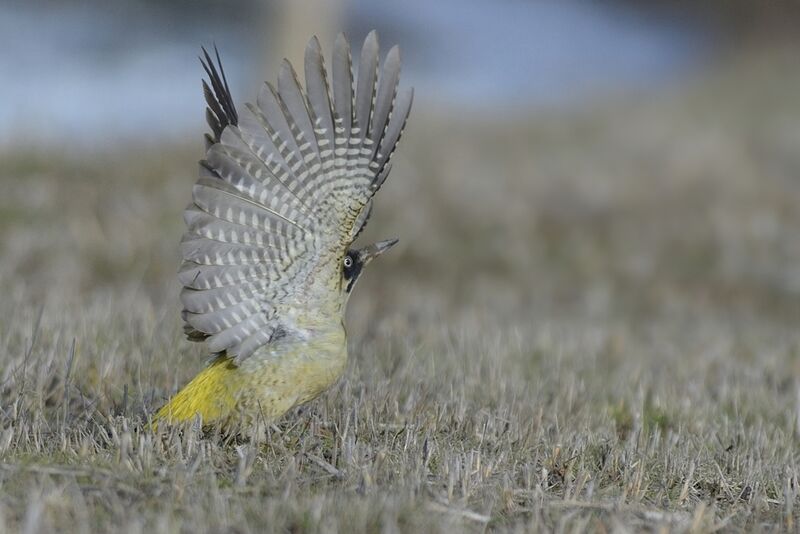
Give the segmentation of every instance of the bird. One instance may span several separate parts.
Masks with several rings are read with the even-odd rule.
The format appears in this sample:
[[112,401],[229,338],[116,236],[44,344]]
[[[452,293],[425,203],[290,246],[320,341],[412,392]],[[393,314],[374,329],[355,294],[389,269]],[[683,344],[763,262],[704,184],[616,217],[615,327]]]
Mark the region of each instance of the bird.
[[414,89],[399,87],[401,60],[398,45],[391,48],[381,63],[378,35],[372,30],[362,44],[356,74],[348,38],[342,33],[334,41],[329,79],[319,40],[313,36],[304,51],[304,89],[290,61],[281,62],[276,86],[265,81],[255,102],[236,109],[216,45],[216,65],[204,47],[200,59],[208,79],[202,82],[209,133],[204,134],[206,151],[184,217],[186,229],[180,245],[182,262],[178,275],[185,333],[190,341],[205,342],[209,358],[205,367],[154,414],[155,425],[197,421],[227,429],[274,421],[291,409],[316,398],[342,377],[348,357],[345,311],[354,286],[368,264],[399,242],[391,238],[360,247],[353,246],[371,216],[373,200],[390,173],[393,155],[406,126],[413,99]]

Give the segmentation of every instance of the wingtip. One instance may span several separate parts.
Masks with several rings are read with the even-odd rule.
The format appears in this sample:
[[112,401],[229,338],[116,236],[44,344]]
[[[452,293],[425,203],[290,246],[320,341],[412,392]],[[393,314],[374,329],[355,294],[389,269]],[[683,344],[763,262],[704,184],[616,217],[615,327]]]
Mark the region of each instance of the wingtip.
[[387,54],[384,65],[399,68],[401,61],[401,54],[399,45],[394,45]]
[[295,71],[294,67],[291,62],[288,58],[283,58],[279,70],[279,77],[283,75],[283,76],[294,73]]
[[317,37],[313,36],[309,41],[306,47],[304,54],[304,62],[307,67],[311,63],[320,63],[322,60],[322,49],[319,41]]
[[366,37],[363,44],[362,49],[366,52],[368,51],[377,54],[377,52],[380,48],[379,43],[379,39],[378,35],[377,30],[372,30]]
[[317,36],[313,35],[310,39],[306,47],[306,53],[310,50],[317,52],[321,50],[321,47],[320,42]]
[[346,59],[348,64],[352,62],[351,55],[351,47],[349,41],[344,33],[339,33],[334,42],[332,58],[335,63],[338,57],[341,60]]
[[345,46],[349,46],[349,40],[346,35],[345,32],[340,32],[336,37],[334,41],[334,46],[338,47]]
[[289,82],[294,83],[299,83],[299,79],[296,71],[291,61],[284,57],[279,70],[278,83],[279,89]]

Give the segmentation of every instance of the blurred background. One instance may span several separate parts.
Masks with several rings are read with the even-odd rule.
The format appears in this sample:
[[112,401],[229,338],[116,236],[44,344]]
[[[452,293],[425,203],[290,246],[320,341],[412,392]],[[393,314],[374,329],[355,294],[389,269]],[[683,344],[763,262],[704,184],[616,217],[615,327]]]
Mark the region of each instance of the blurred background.
[[527,328],[538,321],[614,322],[643,323],[665,317],[692,325],[698,317],[722,322],[758,319],[790,325],[797,322],[800,291],[800,51],[800,3],[764,2],[462,0],[383,2],[356,0],[284,2],[228,1],[6,1],[0,5],[0,186],[0,285],[8,290],[7,313],[18,303],[33,303],[52,318],[100,300],[117,310],[141,305],[166,319],[180,347],[176,274],[183,208],[189,201],[205,130],[199,47],[218,45],[236,101],[254,101],[262,79],[275,79],[280,58],[289,57],[297,66],[309,36],[318,34],[326,52],[341,29],[357,44],[375,27],[385,48],[400,43],[404,57],[403,82],[416,87],[415,107],[390,180],[380,196],[365,239],[399,236],[402,245],[367,274],[350,310],[359,333],[384,322],[394,327],[473,321],[487,328]]
[[327,44],[342,30],[357,40],[376,27],[386,43],[400,43],[406,56],[406,81],[420,88],[420,107],[447,106],[446,115],[462,116],[465,111],[487,118],[508,118],[546,107],[581,107],[610,96],[660,88],[706,68],[722,50],[759,34],[773,37],[776,25],[794,30],[779,2],[756,8],[748,2],[709,2],[698,8],[689,2],[560,2],[513,0],[494,2],[448,0],[434,3],[417,0],[402,3],[359,0],[258,2],[253,0],[213,1],[28,2],[4,1],[0,21],[6,51],[0,63],[4,76],[0,125],[4,143],[46,141],[59,146],[67,135],[83,146],[144,138],[153,144],[183,137],[201,128],[202,114],[197,111],[198,46],[219,44],[238,97],[251,98],[277,61],[286,56],[298,64],[309,35],[316,34]]

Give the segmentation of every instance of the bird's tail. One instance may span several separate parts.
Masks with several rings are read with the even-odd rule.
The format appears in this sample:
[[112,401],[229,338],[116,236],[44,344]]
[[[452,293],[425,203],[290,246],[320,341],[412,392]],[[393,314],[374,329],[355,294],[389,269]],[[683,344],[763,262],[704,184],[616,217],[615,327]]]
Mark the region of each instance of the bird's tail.
[[214,360],[207,368],[202,371],[164,405],[155,415],[154,424],[165,423],[176,423],[193,420],[198,414],[204,423],[208,423],[228,417],[233,410],[236,402],[235,386],[237,382],[234,378],[239,371],[229,356],[221,355]]

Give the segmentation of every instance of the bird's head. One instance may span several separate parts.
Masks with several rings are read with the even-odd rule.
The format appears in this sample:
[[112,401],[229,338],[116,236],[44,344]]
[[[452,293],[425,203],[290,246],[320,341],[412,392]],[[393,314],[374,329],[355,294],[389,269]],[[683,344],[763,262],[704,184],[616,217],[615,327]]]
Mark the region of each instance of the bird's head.
[[358,249],[349,248],[342,261],[342,268],[341,272],[342,280],[341,284],[344,300],[346,302],[365,266],[378,256],[387,251],[397,243],[398,239],[394,238],[388,240],[380,241]]

